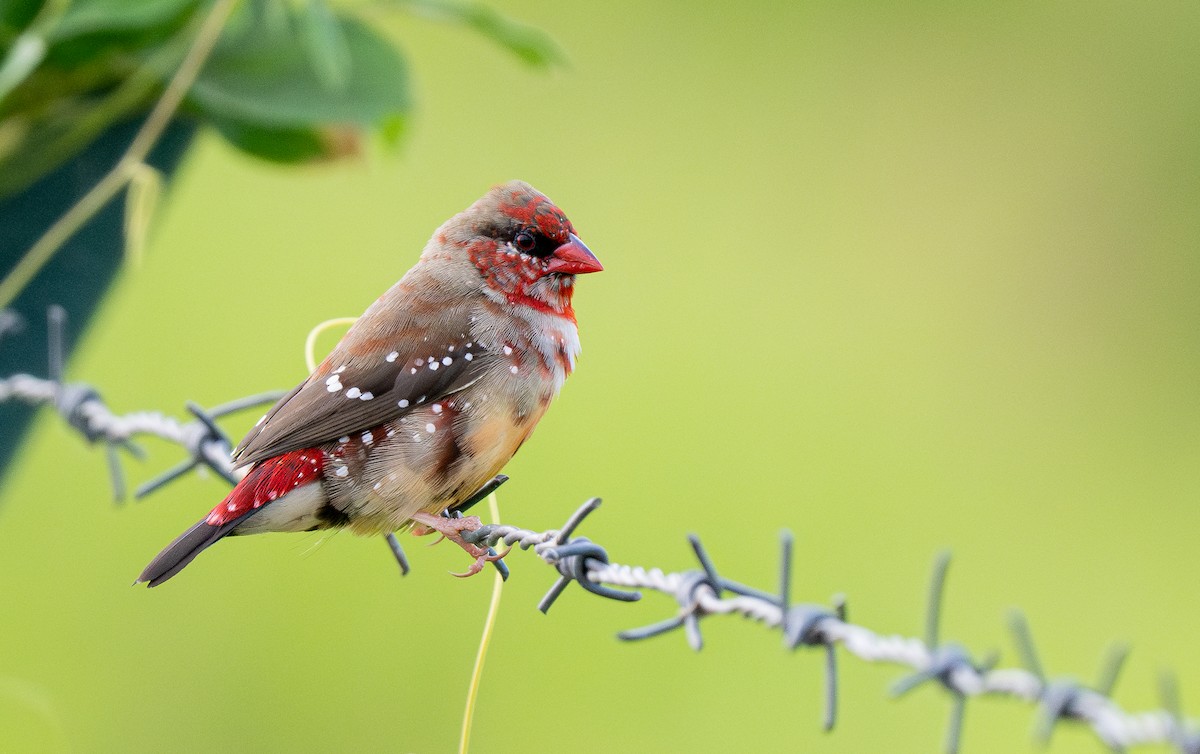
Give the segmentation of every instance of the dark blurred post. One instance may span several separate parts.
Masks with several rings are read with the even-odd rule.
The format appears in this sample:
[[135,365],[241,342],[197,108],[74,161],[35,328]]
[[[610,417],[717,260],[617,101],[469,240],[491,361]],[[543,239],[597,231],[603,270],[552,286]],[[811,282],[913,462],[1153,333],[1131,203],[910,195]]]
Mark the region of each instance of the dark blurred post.
[[[124,256],[123,211],[124,191],[70,238],[11,305],[24,322],[23,330],[0,337],[0,378],[23,372],[47,377],[47,343],[46,310],[52,303],[62,305],[68,314],[68,348],[77,341],[116,274]],[[112,168],[133,139],[141,121],[115,125],[72,160],[17,195],[0,200],[0,279],[7,275],[42,234]],[[4,476],[33,415],[33,409],[19,402],[0,403],[0,481]],[[171,124],[146,161],[166,176],[174,170],[193,136],[195,124],[181,120]]]

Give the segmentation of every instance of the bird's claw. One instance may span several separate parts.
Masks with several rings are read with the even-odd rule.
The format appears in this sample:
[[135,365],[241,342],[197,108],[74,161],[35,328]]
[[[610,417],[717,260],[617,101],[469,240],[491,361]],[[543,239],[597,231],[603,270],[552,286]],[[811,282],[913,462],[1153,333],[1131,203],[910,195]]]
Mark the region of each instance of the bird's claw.
[[512,547],[510,546],[500,553],[491,552],[485,549],[484,554],[477,555],[475,560],[467,571],[460,573],[451,571],[450,574],[456,577],[465,578],[479,573],[483,568],[485,563],[500,561],[511,552]]
[[475,531],[483,525],[478,516],[470,516],[458,518],[448,518],[425,513],[413,514],[413,519],[419,525],[413,528],[414,535],[421,536],[436,533],[441,535],[434,544],[442,539],[447,539],[455,543],[476,559],[466,571],[461,573],[449,572],[456,577],[465,578],[479,573],[486,563],[499,561],[511,551],[511,546],[501,553],[496,553],[486,547],[465,541],[462,536],[462,532]]

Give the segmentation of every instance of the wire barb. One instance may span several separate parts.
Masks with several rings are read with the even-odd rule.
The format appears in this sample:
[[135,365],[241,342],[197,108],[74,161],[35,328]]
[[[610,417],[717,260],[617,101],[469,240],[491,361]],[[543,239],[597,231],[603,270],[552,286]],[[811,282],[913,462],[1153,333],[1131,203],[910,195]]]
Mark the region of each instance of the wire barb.
[[0,309],[0,342],[10,335],[20,333],[23,328],[23,320],[17,312],[11,309]]
[[837,672],[835,644],[822,629],[828,619],[844,620],[845,602],[841,599],[832,611],[824,606],[809,604],[791,605],[791,579],[794,538],[790,531],[784,530],[781,534],[781,555],[779,604],[781,620],[781,631],[785,648],[794,650],[801,646],[822,646],[825,650],[825,710],[823,718],[823,729],[828,732],[832,730],[836,722],[837,704]]
[[[1044,743],[1049,742],[1055,728],[1063,720],[1091,720],[1093,708],[1100,703],[1110,704],[1111,693],[1129,651],[1127,645],[1117,644],[1111,648],[1101,670],[1099,683],[1093,688],[1088,688],[1075,679],[1067,677],[1048,679],[1042,668],[1027,620],[1021,612],[1014,610],[1010,615],[1010,625],[1026,668],[1042,683],[1038,699],[1040,713],[1034,735]],[[1093,725],[1102,742],[1114,751],[1124,751],[1127,744],[1119,732]]]
[[405,553],[394,532],[388,532],[384,536],[387,543],[393,556],[397,562],[401,572],[401,576],[407,576],[411,569]]
[[996,656],[977,664],[966,649],[957,643],[940,643],[940,627],[945,585],[951,554],[943,550],[935,559],[928,597],[925,624],[925,647],[928,653],[926,664],[916,672],[897,681],[892,688],[893,696],[901,696],[927,682],[938,682],[952,697],[952,706],[944,746],[946,754],[956,754],[960,748],[967,695],[962,685],[963,680],[981,676],[996,662]]
[[1159,684],[1160,695],[1170,720],[1169,741],[1183,754],[1200,754],[1200,730],[1188,723],[1183,715],[1176,677],[1172,672],[1163,671],[1160,675]]

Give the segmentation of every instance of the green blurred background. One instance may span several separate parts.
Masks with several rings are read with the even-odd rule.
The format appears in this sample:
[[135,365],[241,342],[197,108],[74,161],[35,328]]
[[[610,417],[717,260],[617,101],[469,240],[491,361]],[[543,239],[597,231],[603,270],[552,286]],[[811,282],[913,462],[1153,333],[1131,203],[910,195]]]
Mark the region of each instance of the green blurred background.
[[[582,281],[576,298],[585,356],[558,403],[513,463],[500,498],[505,519],[535,528],[555,527],[588,495],[606,502],[582,530],[623,563],[691,568],[685,533],[698,532],[726,574],[770,589],[776,580],[778,529],[797,532],[796,599],[822,602],[844,591],[853,619],[882,632],[920,633],[928,568],[939,547],[953,547],[944,635],[1017,664],[1003,616],[1015,604],[1027,610],[1048,671],[1091,679],[1110,640],[1130,640],[1135,650],[1116,698],[1129,708],[1157,707],[1156,672],[1175,668],[1187,699],[1200,702],[1196,549],[1200,404],[1200,210],[1200,7],[1193,3],[744,3],[723,8],[623,0],[600,4],[505,0],[497,8],[546,29],[569,54],[570,68],[543,75],[458,30],[406,19],[388,22],[416,64],[420,107],[401,155],[324,168],[277,168],[253,161],[204,134],[175,178],[142,266],[127,270],[70,365],[70,377],[97,383],[113,409],[181,411],[186,398],[208,405],[303,378],[302,339],[318,320],[358,313],[407,269],[434,228],[499,180],[525,178],[561,204],[607,270]],[[111,505],[104,458],[45,411],[0,494],[0,736],[9,751],[453,750],[491,578],[450,579],[462,553],[404,537],[416,570],[402,581],[381,540],[278,534],[222,543],[161,590],[128,586],[148,558],[225,494],[220,479],[189,477],[139,504]],[[632,607],[569,591],[546,617],[533,608],[554,575],[527,553],[516,552],[482,689],[473,750],[499,753],[555,745],[570,751],[937,751],[950,705],[933,687],[892,702],[884,691],[901,671],[844,658],[842,716],[835,733],[820,732],[821,657],[782,650],[778,635],[734,619],[709,621],[704,653],[692,654],[679,634],[625,646],[613,634],[672,614],[670,601],[652,594]],[[963,747],[973,753],[1032,750],[1029,707],[986,699],[969,705]],[[1053,752],[1101,752],[1090,731],[1063,726]],[[178,449],[150,443],[151,459],[130,471],[138,482],[179,459]]]

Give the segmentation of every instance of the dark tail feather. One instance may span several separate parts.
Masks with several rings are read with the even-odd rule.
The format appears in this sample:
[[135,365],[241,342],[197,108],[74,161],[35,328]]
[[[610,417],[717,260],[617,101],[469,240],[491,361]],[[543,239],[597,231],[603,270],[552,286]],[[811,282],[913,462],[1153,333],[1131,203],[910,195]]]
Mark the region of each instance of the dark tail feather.
[[178,537],[158,554],[141,573],[134,584],[146,582],[149,587],[157,586],[175,575],[193,560],[199,553],[230,533],[241,519],[237,519],[217,526],[207,524],[205,520],[201,520]]

